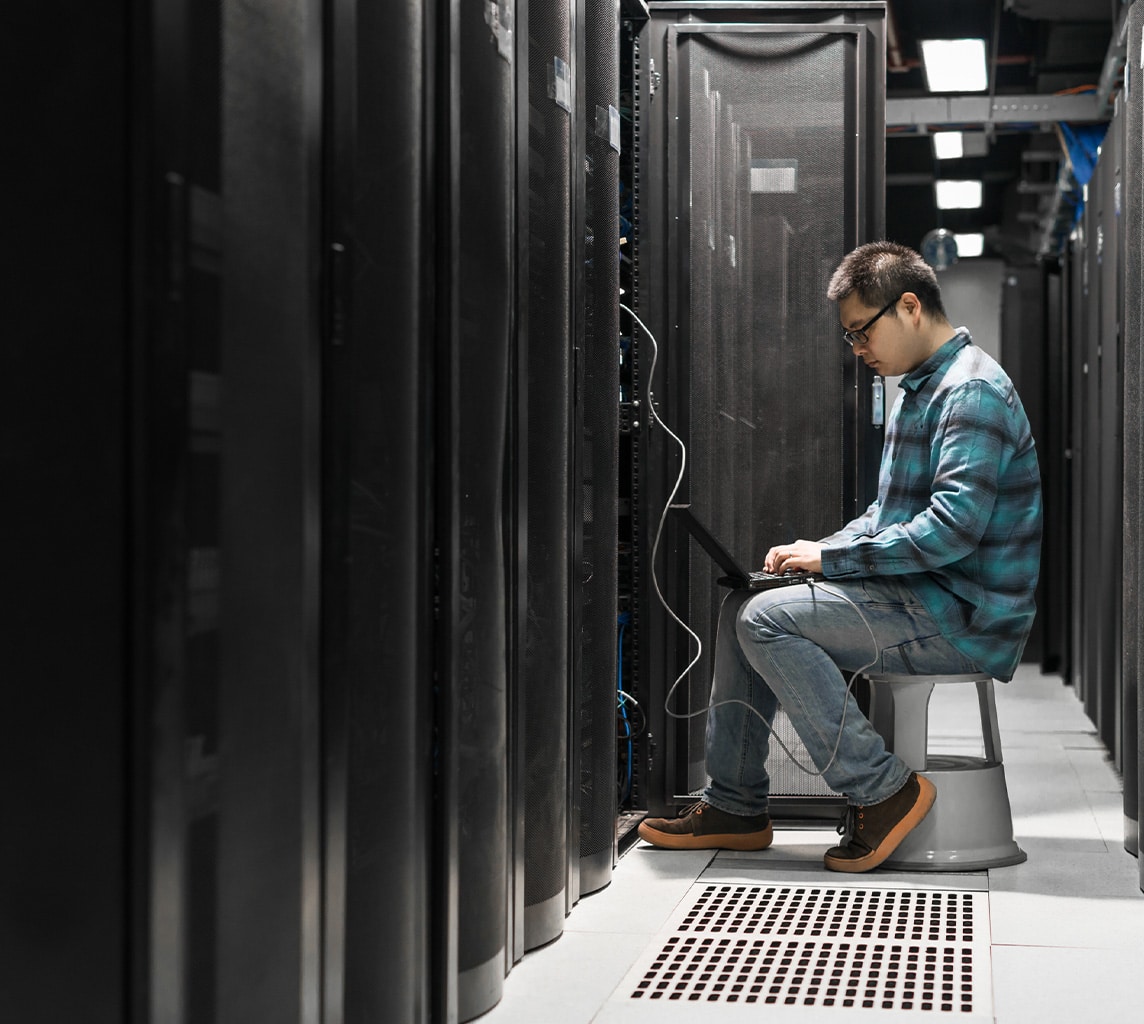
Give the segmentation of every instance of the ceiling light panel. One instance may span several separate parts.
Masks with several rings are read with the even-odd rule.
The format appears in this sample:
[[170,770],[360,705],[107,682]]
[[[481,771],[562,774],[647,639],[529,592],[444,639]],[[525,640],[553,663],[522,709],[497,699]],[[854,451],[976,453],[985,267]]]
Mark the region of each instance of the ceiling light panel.
[[941,209],[973,209],[980,208],[982,204],[982,182],[978,180],[937,180],[935,184],[937,206]]
[[966,233],[964,234],[955,234],[954,237],[957,247],[959,258],[969,258],[982,256],[984,251],[984,233]]
[[984,92],[988,85],[986,69],[985,44],[983,39],[953,39],[949,40],[922,40],[920,44],[928,88],[933,92]]
[[936,159],[954,159],[961,158],[964,153],[962,132],[938,132],[933,135],[933,142]]

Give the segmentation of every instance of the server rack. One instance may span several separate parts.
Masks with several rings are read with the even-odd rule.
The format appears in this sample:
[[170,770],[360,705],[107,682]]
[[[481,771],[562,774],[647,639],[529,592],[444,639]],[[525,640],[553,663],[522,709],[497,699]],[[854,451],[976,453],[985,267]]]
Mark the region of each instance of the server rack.
[[[659,342],[659,369],[649,391],[657,413],[688,443],[688,473],[675,499],[692,503],[731,549],[746,561],[758,558],[767,545],[795,535],[825,535],[865,508],[874,492],[881,437],[870,421],[870,380],[864,368],[838,350],[836,317],[824,294],[829,275],[850,247],[880,235],[884,221],[883,4],[652,4],[647,50],[656,86],[643,147],[639,312]],[[703,786],[703,730],[718,593],[707,557],[667,530],[652,563],[652,548],[661,511],[676,478],[680,458],[648,416],[641,416],[639,445],[655,457],[642,459],[636,516],[642,526],[640,681],[649,718],[648,754],[656,754],[646,806],[652,813],[668,812]],[[782,758],[772,758],[776,814],[834,815],[841,798]],[[654,567],[667,599],[702,637],[704,655],[674,693],[672,711],[693,716],[679,724],[665,712],[663,699],[695,651],[663,613],[649,578]],[[780,715],[779,736],[796,750],[798,739]],[[640,373],[650,372],[649,342],[640,338]],[[782,95],[798,95],[799,103],[777,109]]]
[[527,619],[521,677],[525,724],[525,874],[524,945],[526,950],[550,941],[561,933],[569,899],[569,845],[573,820],[569,789],[570,741],[572,494],[572,195],[571,157],[577,107],[573,69],[572,10],[568,0],[529,5],[527,16],[527,55],[529,141],[527,247],[527,451],[526,503],[527,559]]
[[[1126,71],[1123,98],[1124,127],[1122,232],[1123,286],[1123,473],[1123,628],[1122,667],[1124,721],[1124,745],[1122,775],[1124,786],[1124,843],[1129,852],[1140,856],[1140,822],[1144,809],[1144,760],[1139,756],[1144,735],[1144,703],[1140,681],[1142,660],[1141,637],[1144,626],[1144,558],[1144,475],[1138,471],[1144,451],[1144,301],[1144,148],[1141,126],[1144,118],[1144,90],[1136,71],[1140,68],[1144,6],[1136,2],[1128,11]],[[1144,857],[1140,857],[1140,881],[1144,890]]]
[[[619,447],[617,569],[617,684],[618,688],[617,733],[618,844],[622,847],[632,843],[646,800],[647,785],[656,750],[657,737],[648,732],[641,656],[644,623],[639,596],[644,587],[644,523],[640,516],[643,449],[641,426],[644,386],[640,371],[641,338],[628,314],[622,312],[619,363]],[[644,126],[657,75],[648,51],[648,9],[644,0],[623,0],[619,55],[621,135],[619,177],[621,248],[618,291],[628,309],[642,308],[641,256],[643,220],[642,204],[645,151]]]
[[619,102],[619,0],[582,0],[582,48],[576,56],[583,88],[577,168],[583,171],[582,256],[577,265],[582,268],[581,324],[576,331],[575,409],[577,554],[574,558],[577,655],[572,676],[578,734],[574,739],[579,764],[572,777],[580,824],[573,848],[578,860],[576,897],[599,890],[611,880],[617,845],[616,724],[618,579],[619,317],[619,166],[621,142]]
[[1123,503],[1122,465],[1123,425],[1123,371],[1120,330],[1122,319],[1120,239],[1122,188],[1122,99],[1117,95],[1114,115],[1102,144],[1096,174],[1099,210],[1098,243],[1096,256],[1100,295],[1099,343],[1099,402],[1101,419],[1099,517],[1097,525],[1099,541],[1099,601],[1101,612],[1098,640],[1100,646],[1099,713],[1098,729],[1118,771],[1121,767],[1123,713],[1121,663],[1121,546]]

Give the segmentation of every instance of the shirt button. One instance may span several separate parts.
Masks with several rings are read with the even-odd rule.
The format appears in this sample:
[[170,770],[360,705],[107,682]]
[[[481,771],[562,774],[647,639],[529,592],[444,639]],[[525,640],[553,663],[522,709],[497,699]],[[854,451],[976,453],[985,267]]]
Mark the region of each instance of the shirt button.
[[875,567],[874,563],[868,563],[866,568],[870,571],[874,571]]

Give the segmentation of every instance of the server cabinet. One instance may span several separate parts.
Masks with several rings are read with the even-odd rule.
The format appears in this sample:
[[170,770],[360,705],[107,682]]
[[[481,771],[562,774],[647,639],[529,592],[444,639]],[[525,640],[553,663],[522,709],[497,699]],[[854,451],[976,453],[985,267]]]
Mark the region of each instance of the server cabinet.
[[[1080,312],[1081,379],[1082,403],[1080,414],[1083,421],[1081,459],[1079,468],[1081,541],[1085,543],[1097,534],[1100,515],[1100,458],[1103,423],[1103,412],[1100,406],[1100,316],[1101,294],[1097,252],[1100,241],[1098,237],[1100,196],[1098,176],[1094,174],[1087,187],[1087,200],[1082,214],[1083,234],[1080,256],[1081,291],[1083,296]],[[1095,575],[1085,572],[1081,574],[1080,631],[1080,687],[1078,691],[1088,716],[1099,727],[1101,716],[1100,700],[1101,650],[1099,638],[1102,610],[1098,582]]]
[[[0,947],[4,952],[0,1018],[32,1024],[77,1020],[106,1024],[145,1018],[146,978],[133,958],[145,929],[145,883],[132,869],[146,843],[146,823],[133,804],[134,691],[144,682],[134,676],[129,638],[132,468],[129,404],[139,296],[132,227],[149,210],[133,168],[132,117],[125,100],[139,53],[128,32],[130,3],[11,9],[8,69],[14,80],[40,83],[10,107],[12,139],[19,139],[23,155],[10,169],[5,229],[20,257],[6,261],[6,342],[0,351],[6,493],[2,515],[7,536],[0,586],[5,622],[0,642],[7,722],[2,758],[6,778],[4,840],[0,845]],[[59,60],[63,19],[83,43]]]
[[[701,638],[702,651],[665,712],[664,697],[697,650],[661,609],[652,581],[641,592],[641,613],[650,624],[640,645],[643,672],[663,688],[648,700],[651,731],[661,739],[660,773],[647,808],[662,813],[704,786],[703,738],[718,602],[717,573],[705,554],[659,524],[667,500],[689,502],[736,556],[748,563],[758,561],[769,545],[802,536],[824,536],[863,510],[874,495],[881,436],[871,417],[871,376],[838,341],[837,313],[824,296],[831,273],[851,247],[880,235],[884,221],[884,57],[882,4],[652,4],[649,46],[656,91],[649,108],[640,243],[643,269],[639,311],[658,341],[658,369],[646,392],[658,415],[687,445],[686,472],[674,487],[683,460],[660,427],[644,418],[645,459],[639,513],[647,527],[646,565],[657,574],[667,601]],[[818,779],[798,770],[781,753],[770,762],[777,814],[789,796],[789,813],[833,813],[839,799]],[[777,734],[794,750],[801,745],[781,714]]]
[[[1087,274],[1087,222],[1082,214],[1073,232],[1065,257],[1067,273],[1070,384],[1070,448],[1071,452],[1070,525],[1070,545],[1074,551],[1081,551],[1086,538],[1086,493],[1087,437],[1094,425],[1089,422],[1088,363],[1086,318],[1088,301]],[[1073,598],[1073,612],[1070,623],[1070,661],[1067,679],[1079,699],[1084,699],[1088,650],[1086,620],[1086,575],[1083,570],[1083,559],[1075,558],[1070,565],[1070,588]]]
[[572,531],[572,343],[573,263],[571,154],[576,110],[572,58],[572,10],[570,0],[529,5],[526,16],[529,145],[527,179],[526,309],[527,394],[524,427],[527,433],[526,528],[527,543],[526,624],[521,671],[521,688],[524,710],[524,947],[528,949],[549,942],[561,933],[569,899],[571,801],[569,768],[570,722]]
[[1100,649],[1099,672],[1098,729],[1118,771],[1122,765],[1122,737],[1123,715],[1121,663],[1121,593],[1123,490],[1122,484],[1123,408],[1123,367],[1121,353],[1121,275],[1120,244],[1122,189],[1123,114],[1118,96],[1115,113],[1101,147],[1095,176],[1098,186],[1098,230],[1096,264],[1100,294],[1099,343],[1100,469],[1099,516],[1096,535],[1099,539],[1099,604],[1101,608],[1098,639]]
[[1069,391],[1066,287],[1067,277],[1063,263],[1050,259],[1043,266],[1042,285],[1044,297],[1045,379],[1041,434],[1038,440],[1044,497],[1044,536],[1038,617],[1042,622],[1040,664],[1042,673],[1068,676],[1070,656],[1069,642],[1072,601],[1070,581],[1071,547],[1069,542],[1070,466],[1068,443]]
[[[1144,475],[1138,470],[1144,451],[1144,258],[1144,169],[1141,164],[1144,154],[1141,128],[1144,117],[1144,91],[1135,70],[1140,67],[1144,5],[1134,4],[1128,12],[1126,75],[1122,111],[1124,116],[1123,197],[1121,224],[1123,267],[1123,309],[1122,332],[1123,372],[1123,518],[1122,573],[1123,627],[1122,670],[1124,714],[1122,772],[1124,787],[1124,822],[1125,848],[1139,856],[1139,825],[1144,806],[1140,797],[1144,790],[1144,760],[1140,759],[1141,741],[1144,737],[1144,702],[1140,682],[1142,659],[1141,637],[1144,630]],[[1142,890],[1144,886],[1144,858],[1140,858]]]
[[582,298],[575,307],[582,313],[576,335],[576,414],[575,518],[578,549],[573,560],[576,636],[573,680],[578,768],[573,777],[579,824],[574,850],[579,862],[577,896],[593,892],[608,884],[615,861],[617,836],[616,727],[618,576],[619,310],[620,195],[619,0],[581,0],[582,47],[577,58],[583,90],[579,137],[583,159],[573,163],[584,175],[582,226]]
[[[433,461],[425,457],[433,442],[435,232],[436,183],[424,139],[450,123],[432,103],[438,94],[425,79],[425,57],[437,26],[421,4],[402,4],[385,10],[352,0],[330,4],[324,80],[323,352],[322,645],[325,856],[324,860],[323,1017],[348,1021],[399,1019],[414,1024],[430,1020],[434,1005],[456,1000],[456,956],[430,954],[448,950],[449,927],[456,943],[456,873],[448,870],[445,844],[434,845],[434,670]],[[437,786],[442,823],[455,812],[445,799],[456,791],[450,778]]]
[[437,82],[441,130],[437,135],[445,194],[438,197],[435,413],[437,596],[438,859],[436,865],[439,937],[434,953],[448,980],[456,964],[455,1000],[438,998],[437,1016],[468,1020],[499,1001],[508,964],[511,865],[509,787],[509,586],[514,558],[505,531],[513,516],[505,502],[514,278],[513,180],[515,83],[511,4],[483,6],[451,5],[441,27],[448,42]]
[[[1020,394],[1037,448],[1043,488],[1047,494],[1051,473],[1050,446],[1047,442],[1047,430],[1050,420],[1046,415],[1046,395],[1052,371],[1051,351],[1046,334],[1045,304],[1046,288],[1044,269],[1036,267],[1006,267],[1001,294],[1000,360]],[[1043,551],[1041,569],[1035,594],[1037,614],[1023,654],[1025,661],[1042,662],[1046,637],[1046,619],[1050,608],[1049,588]],[[1045,339],[1035,350],[1029,347],[1029,338]]]

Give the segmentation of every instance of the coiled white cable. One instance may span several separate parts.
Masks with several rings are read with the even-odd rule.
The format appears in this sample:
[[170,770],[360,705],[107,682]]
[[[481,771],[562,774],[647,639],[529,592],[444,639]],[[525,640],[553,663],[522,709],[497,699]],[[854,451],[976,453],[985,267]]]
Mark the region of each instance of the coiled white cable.
[[658,345],[653,334],[634,311],[621,302],[619,308],[627,313],[644,332],[651,342],[653,355],[646,386],[646,400],[650,415],[677,444],[682,454],[679,473],[665,503],[659,519],[651,553],[651,577],[654,591],[659,601],[672,620],[684,629],[696,646],[696,653],[672,684],[665,697],[664,710],[669,717],[679,720],[688,720],[705,714],[712,708],[735,704],[744,706],[762,721],[775,741],[797,767],[811,776],[822,776],[835,761],[845,726],[849,697],[858,675],[877,663],[881,653],[875,634],[858,605],[846,594],[819,581],[808,579],[806,585],[824,590],[850,604],[868,630],[875,652],[874,659],[852,673],[847,684],[839,730],[829,760],[821,770],[807,766],[790,750],[759,711],[749,702],[735,698],[715,702],[700,710],[687,713],[677,713],[671,709],[670,704],[676,689],[700,660],[703,648],[701,639],[667,602],[660,588],[656,574],[655,565],[658,548],[668,512],[682,483],[686,469],[687,455],[685,444],[661,419],[655,409],[652,387],[658,358]]

